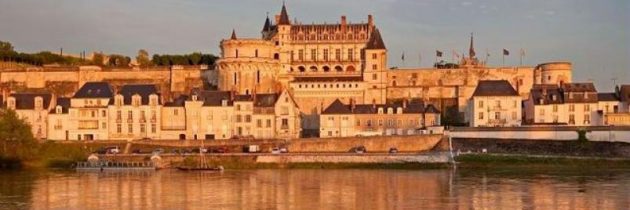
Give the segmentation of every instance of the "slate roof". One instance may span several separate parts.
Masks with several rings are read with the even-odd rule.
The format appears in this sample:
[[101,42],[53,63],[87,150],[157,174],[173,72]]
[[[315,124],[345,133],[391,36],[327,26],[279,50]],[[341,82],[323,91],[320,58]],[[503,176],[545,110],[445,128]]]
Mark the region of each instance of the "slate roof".
[[290,23],[287,10],[285,5],[283,3],[280,16],[278,23],[278,25],[289,25]]
[[254,100],[254,96],[252,95],[237,95],[235,96],[234,101],[253,101],[255,107],[273,107],[280,96],[277,94],[256,94],[255,101]]
[[[386,113],[388,108],[392,108],[395,112],[400,106],[400,108],[404,107],[402,102],[398,103],[398,102],[383,104],[356,104],[352,110],[352,105],[349,104],[347,105],[343,103],[338,99],[337,99],[322,112],[322,114],[377,114],[379,108],[382,108],[384,113]],[[406,108],[403,108],[403,114],[415,113],[419,114],[424,113],[440,113],[433,105],[424,106],[424,104],[411,102],[407,104]]]
[[[563,94],[560,88],[554,85],[534,85],[530,93],[531,93],[531,97],[534,101],[532,102],[536,105],[540,105],[541,103],[546,104],[560,104],[564,103],[563,97],[564,98]],[[554,101],[554,97],[555,95],[555,99]]]
[[221,106],[223,100],[227,100],[228,104],[230,107],[233,103],[230,99],[231,92],[229,91],[204,91],[198,90],[193,92],[193,94],[197,94],[198,100],[203,101],[203,106]]
[[621,100],[617,97],[616,93],[598,93],[597,95],[598,101],[617,101]]
[[35,105],[35,98],[39,96],[40,97],[42,97],[43,101],[42,108],[44,109],[48,109],[52,96],[51,94],[45,93],[42,94],[38,93],[16,93],[10,95],[15,98],[15,108],[19,110],[23,110],[34,109]]
[[[68,109],[70,106],[70,98],[60,97],[59,96],[56,100],[56,106],[61,106],[63,115],[68,113]],[[56,113],[56,109],[51,109],[50,113]]]
[[519,96],[516,90],[512,87],[508,81],[504,80],[483,80],[478,82],[478,84],[473,94],[473,96]]
[[178,97],[171,101],[164,103],[163,107],[184,107],[185,103],[185,102],[189,97],[186,95],[182,95]]
[[386,49],[385,45],[380,34],[380,32],[376,27],[372,32],[372,33],[369,40],[368,41],[366,46],[365,49]]
[[[596,103],[598,100],[597,93],[593,83],[566,83],[562,85],[562,90],[564,93],[564,103]],[[585,98],[585,92],[589,96]]]
[[109,98],[113,97],[113,92],[109,84],[105,82],[87,82],[77,91],[73,97],[74,98]]
[[[157,88],[155,85],[151,84],[132,84],[130,85],[126,85],[122,86],[120,91],[119,92],[123,97],[123,103],[126,105],[130,105],[132,100],[132,96],[136,94],[138,94],[141,98],[141,104],[144,105],[148,105],[149,103],[149,96],[152,94],[157,94],[158,96],[158,104],[160,100],[159,99],[160,95],[158,93]],[[114,100],[110,100],[110,104],[112,104]]]
[[354,82],[363,81],[362,77],[358,77],[352,76],[354,77],[349,77],[345,76],[347,77],[296,77],[293,82]]

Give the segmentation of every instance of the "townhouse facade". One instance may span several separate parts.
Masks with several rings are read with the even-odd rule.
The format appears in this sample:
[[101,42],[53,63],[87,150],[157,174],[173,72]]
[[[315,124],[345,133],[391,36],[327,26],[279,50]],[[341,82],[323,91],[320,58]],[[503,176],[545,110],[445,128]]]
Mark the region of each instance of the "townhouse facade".
[[522,117],[522,100],[517,92],[508,81],[502,80],[483,80],[485,81],[480,81],[468,104],[468,110],[466,117],[471,127],[512,127],[521,125]]
[[340,100],[336,100],[321,113],[320,138],[363,136],[398,135],[412,135],[421,133],[421,130],[427,129],[427,127],[440,126],[440,113],[433,105],[426,105],[416,100],[385,103],[381,104],[355,104],[352,102],[349,104],[345,104]]

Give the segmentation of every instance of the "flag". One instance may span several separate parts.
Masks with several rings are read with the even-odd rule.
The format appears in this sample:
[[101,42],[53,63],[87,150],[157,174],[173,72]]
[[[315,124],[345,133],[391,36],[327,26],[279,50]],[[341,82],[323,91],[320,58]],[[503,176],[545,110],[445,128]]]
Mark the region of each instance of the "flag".
[[443,54],[444,53],[438,50],[436,50],[436,56],[438,57],[442,57]]
[[509,55],[509,51],[507,49],[503,49],[503,55]]
[[401,58],[404,62],[405,59],[405,56],[403,51]]

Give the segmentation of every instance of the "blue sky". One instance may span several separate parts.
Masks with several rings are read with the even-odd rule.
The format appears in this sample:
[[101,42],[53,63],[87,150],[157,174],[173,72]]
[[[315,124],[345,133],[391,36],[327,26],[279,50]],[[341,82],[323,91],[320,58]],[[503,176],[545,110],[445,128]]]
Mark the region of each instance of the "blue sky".
[[[506,65],[519,65],[518,51],[522,48],[527,52],[523,64],[530,65],[552,61],[571,61],[574,65],[574,81],[587,81],[593,79],[600,91],[610,91],[613,87],[612,78],[617,78],[617,83],[630,83],[630,1],[624,0],[490,0],[486,1],[424,0],[286,0],[291,21],[296,18],[303,23],[337,23],[341,15],[346,15],[350,22],[366,22],[368,13],[374,15],[375,22],[381,31],[390,54],[389,66],[403,66],[400,57],[404,50],[406,59],[404,67],[418,66],[421,55],[421,66],[431,66],[437,48],[445,53],[445,58],[450,59],[452,50],[459,52],[467,51],[470,33],[475,33],[475,46],[478,55],[484,56],[487,49],[490,54],[489,65],[501,65],[501,52],[503,48],[509,49],[512,55],[506,58]],[[65,52],[78,54],[82,50],[135,55],[138,49],[147,49],[151,54],[203,52],[219,54],[219,40],[228,37],[234,27],[239,37],[259,37],[266,13],[273,15],[279,12],[282,0],[102,0],[0,0],[0,40],[11,41],[19,51],[33,52],[43,50],[57,51],[62,46]]]

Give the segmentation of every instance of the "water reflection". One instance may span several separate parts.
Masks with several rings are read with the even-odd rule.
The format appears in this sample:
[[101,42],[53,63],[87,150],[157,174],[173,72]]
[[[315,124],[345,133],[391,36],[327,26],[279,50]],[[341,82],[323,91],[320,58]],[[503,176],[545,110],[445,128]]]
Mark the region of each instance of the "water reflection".
[[630,209],[630,202],[627,198],[630,192],[630,172],[620,171],[592,174],[581,172],[560,173],[550,172],[520,172],[445,170],[251,170],[202,173],[186,173],[173,170],[155,172],[81,173],[67,173],[49,172],[31,176],[30,181],[26,181],[18,174],[0,176],[0,208],[5,209],[7,201],[15,201],[10,207],[44,209],[420,209]]

